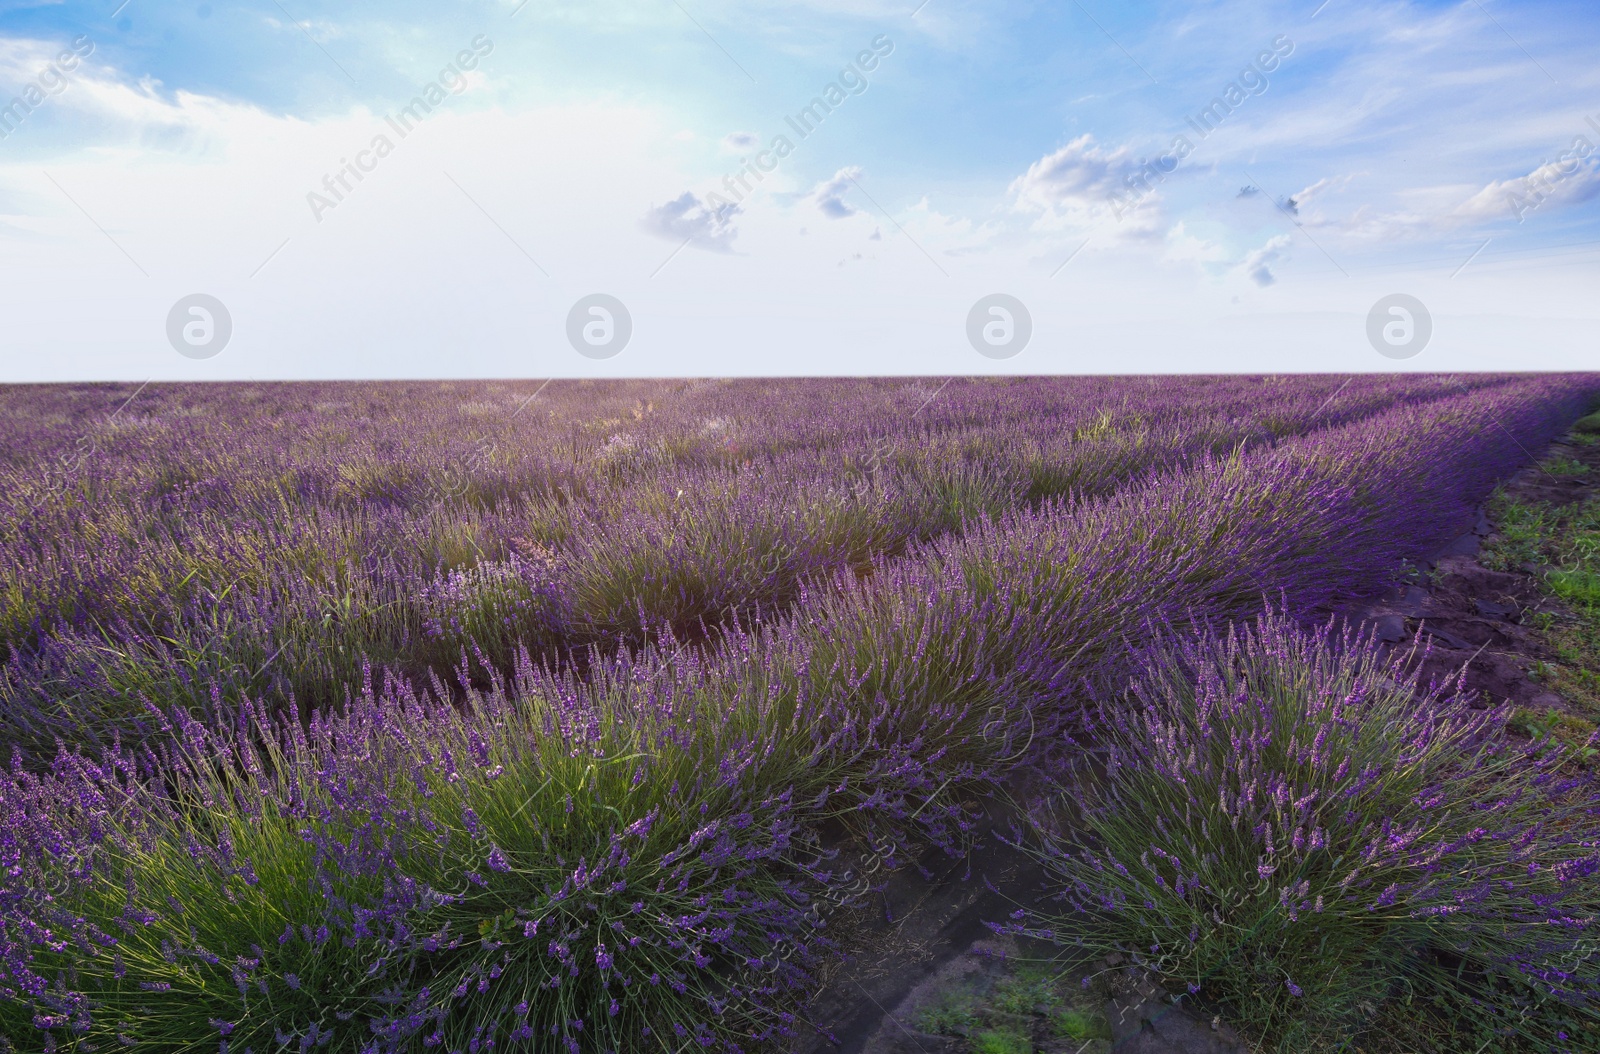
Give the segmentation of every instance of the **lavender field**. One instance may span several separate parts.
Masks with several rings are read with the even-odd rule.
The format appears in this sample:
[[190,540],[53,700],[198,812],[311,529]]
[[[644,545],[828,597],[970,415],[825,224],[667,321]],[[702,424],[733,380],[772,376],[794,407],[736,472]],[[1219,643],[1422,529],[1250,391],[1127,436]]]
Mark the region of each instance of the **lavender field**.
[[[894,869],[931,845],[958,855],[991,838],[979,815],[1002,799],[1020,821],[1006,837],[1043,861],[1052,886],[993,928],[1071,956],[1120,950],[1243,1027],[1259,1049],[1595,1050],[1600,1027],[1600,796],[1594,769],[1552,743],[1509,735],[1501,710],[1416,674],[1360,628],[1325,627],[1464,527],[1493,488],[1600,402],[1600,375],[1355,377],[53,386],[0,390],[0,1051],[649,1051],[794,1049],[818,1035],[807,1002],[846,943],[830,918],[848,886],[838,856],[869,845]],[[1365,1031],[1431,1015],[1432,1033],[1366,1047]]]

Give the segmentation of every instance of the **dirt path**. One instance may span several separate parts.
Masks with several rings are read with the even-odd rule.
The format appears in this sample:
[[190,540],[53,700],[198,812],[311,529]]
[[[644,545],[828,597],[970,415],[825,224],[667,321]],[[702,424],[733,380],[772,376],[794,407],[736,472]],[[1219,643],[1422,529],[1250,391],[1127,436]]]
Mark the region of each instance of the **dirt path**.
[[[981,1048],[970,1038],[930,1030],[930,1015],[970,1012],[976,1006],[979,1021],[1030,1036],[1029,1048],[994,1045],[996,1051],[1027,1049],[1039,1054],[1245,1054],[1246,1048],[1225,1024],[1194,1015],[1149,980],[1129,974],[1119,963],[1104,963],[1092,992],[1081,993],[1078,972],[1051,986],[1035,981],[1032,987],[1056,989],[1040,997],[1048,1004],[1006,1008],[1008,988],[1014,992],[1034,961],[1050,955],[1048,946],[1020,947],[1014,938],[995,936],[984,922],[1004,919],[1021,904],[1032,904],[1042,886],[1044,873],[1034,860],[992,835],[966,855],[955,859],[939,850],[930,850],[913,864],[885,874],[880,891],[869,894],[863,907],[834,917],[845,954],[806,1013],[814,1029],[788,1048],[798,1054],[960,1054]],[[987,826],[998,831],[1009,827],[1010,816],[995,808]],[[1062,1022],[1087,1026],[1080,1033],[1051,1027]]]
[[[1453,540],[1433,560],[1423,563],[1420,581],[1398,584],[1387,594],[1355,615],[1375,621],[1382,639],[1401,649],[1418,642],[1430,648],[1423,667],[1427,675],[1445,679],[1467,665],[1465,684],[1485,707],[1507,703],[1537,711],[1576,712],[1570,702],[1528,674],[1533,664],[1555,658],[1532,623],[1534,614],[1562,609],[1541,587],[1538,568],[1531,565],[1512,570],[1491,570],[1478,561],[1482,545],[1495,537],[1498,525],[1481,509],[1476,527]],[[1527,466],[1504,484],[1505,493],[1515,501],[1562,506],[1584,502],[1600,492],[1600,444],[1582,446],[1560,438],[1544,452],[1541,461],[1557,456],[1589,466],[1586,476],[1554,476],[1537,465]]]

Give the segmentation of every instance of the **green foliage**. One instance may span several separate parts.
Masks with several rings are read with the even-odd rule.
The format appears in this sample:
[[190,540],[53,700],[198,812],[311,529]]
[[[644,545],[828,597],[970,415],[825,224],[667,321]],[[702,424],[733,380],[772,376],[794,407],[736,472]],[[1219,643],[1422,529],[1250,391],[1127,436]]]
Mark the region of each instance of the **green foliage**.
[[1034,1047],[1030,1037],[1019,1030],[1004,1028],[997,1028],[982,1032],[973,1037],[973,1051],[977,1054],[1033,1054]]
[[1109,1024],[1103,1014],[1095,1013],[1072,1009],[1062,1009],[1053,1013],[1050,1018],[1051,1028],[1055,1035],[1061,1038],[1078,1041],[1097,1039],[1110,1040],[1112,1036]]
[[936,1001],[921,1007],[914,1022],[923,1032],[967,1038],[972,1051],[1033,1051],[1033,1036],[1079,1042],[1111,1039],[1110,1024],[1095,1005],[1098,996],[1071,984],[1057,969],[1022,961],[995,981],[987,990],[960,988],[943,992]]
[[1518,707],[1512,713],[1507,725],[1533,739],[1549,737],[1571,751],[1576,759],[1586,762],[1594,761],[1600,753],[1591,743],[1597,727],[1595,722],[1551,708],[1541,714],[1528,708]]
[[1600,434],[1600,412],[1592,413],[1576,422],[1573,427],[1573,431],[1583,434]]
[[1555,534],[1560,516],[1552,506],[1511,501],[1502,494],[1490,501],[1490,512],[1498,527],[1498,537],[1485,547],[1481,559],[1484,566],[1497,570],[1508,570],[1543,561],[1545,548]]
[[1600,608],[1600,572],[1586,568],[1574,570],[1559,569],[1549,573],[1547,580],[1552,592],[1570,603],[1588,608]]
[[1555,476],[1581,476],[1588,474],[1588,467],[1583,463],[1571,458],[1563,456],[1557,456],[1547,460],[1542,466],[1544,470]]
[[1061,1005],[1061,999],[1051,976],[1038,971],[1026,970],[1009,976],[997,984],[991,996],[991,1002],[995,1009],[1005,1013],[1023,1015],[1042,1010],[1048,1013],[1050,1009]]
[[945,999],[921,1009],[917,1018],[917,1025],[923,1032],[941,1035],[967,1035],[980,1024],[980,1019],[975,1011],[972,996],[959,996]]
[[1563,602],[1571,614],[1541,613],[1533,622],[1556,657],[1556,662],[1541,662],[1535,669],[1536,676],[1590,717],[1600,719],[1600,499],[1573,506],[1515,502],[1500,494],[1491,503],[1491,512],[1499,525],[1499,536],[1487,546],[1481,559],[1485,566],[1500,570],[1529,566],[1543,568],[1542,583],[1547,594]]

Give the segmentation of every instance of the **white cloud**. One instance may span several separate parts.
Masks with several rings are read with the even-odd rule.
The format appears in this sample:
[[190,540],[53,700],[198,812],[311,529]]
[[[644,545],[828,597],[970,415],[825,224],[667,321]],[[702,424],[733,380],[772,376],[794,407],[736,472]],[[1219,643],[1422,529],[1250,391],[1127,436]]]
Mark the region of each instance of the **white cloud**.
[[334,22],[323,20],[286,21],[267,14],[262,20],[266,25],[276,31],[309,34],[314,41],[320,44],[346,37],[348,33],[346,27]]
[[1092,229],[1102,241],[1129,244],[1158,244],[1169,226],[1159,182],[1128,179],[1143,170],[1128,146],[1109,148],[1097,144],[1091,134],[1084,134],[1034,163],[1008,186],[1017,211],[1034,214],[1032,230],[1034,234],[1079,236]]
[[1273,284],[1277,280],[1272,267],[1287,257],[1287,251],[1292,242],[1291,235],[1283,234],[1269,239],[1265,244],[1251,251],[1240,265],[1240,270],[1257,285],[1263,287]]
[[1066,209],[1101,209],[1108,205],[1113,196],[1128,191],[1124,179],[1138,168],[1127,146],[1107,150],[1097,145],[1092,135],[1086,133],[1031,165],[1025,174],[1015,179],[1009,188],[1021,207],[1047,210]]
[[1275,266],[1288,258],[1293,236],[1286,234],[1277,235],[1240,256],[1239,251],[1220,242],[1192,234],[1181,220],[1167,232],[1165,259],[1169,262],[1194,264],[1203,272],[1217,278],[1229,273],[1240,273],[1260,288],[1276,283]]
[[1213,241],[1202,238],[1190,233],[1184,221],[1179,221],[1166,234],[1166,259],[1175,262],[1192,262],[1214,272],[1229,263],[1229,253],[1224,247]]
[[[1524,176],[1492,180],[1475,190],[1458,185],[1407,188],[1395,192],[1401,207],[1382,210],[1368,203],[1343,218],[1319,219],[1315,225],[1332,228],[1355,237],[1373,241],[1441,237],[1466,228],[1503,223],[1588,202],[1600,196],[1600,151],[1584,157],[1574,156],[1542,164]],[[1339,181],[1322,180],[1291,198],[1289,204],[1303,205],[1311,194]]]
[[[100,63],[92,50],[74,69],[59,76],[59,86],[18,118],[13,114],[14,135],[57,112],[70,113],[79,125],[75,143],[79,146],[117,142],[165,151],[204,152],[208,144],[207,132],[230,120],[245,128],[267,116],[257,108],[182,91],[165,95],[160,82],[147,76],[130,82],[114,68]],[[15,83],[36,81],[47,68],[58,68],[62,45],[38,40],[0,39],[0,81]]]
[[1453,213],[1453,218],[1466,222],[1502,219],[1514,216],[1524,219],[1531,210],[1551,210],[1590,201],[1600,194],[1600,154],[1589,152],[1587,157],[1570,156],[1543,164],[1524,176],[1506,180],[1493,181],[1461,204]]
[[1289,197],[1282,203],[1285,210],[1294,216],[1299,217],[1302,210],[1316,198],[1325,194],[1331,190],[1341,189],[1349,184],[1354,177],[1348,174],[1339,176],[1322,178]]
[[731,244],[738,232],[733,222],[742,210],[734,203],[711,204],[702,201],[691,191],[686,191],[677,198],[650,209],[643,218],[643,225],[649,232],[674,241],[689,241],[701,247],[721,252],[731,252]]
[[829,179],[818,184],[807,195],[824,215],[833,219],[843,219],[854,215],[859,211],[844,201],[844,195],[851,187],[855,178],[859,177],[862,171],[859,166],[848,166],[839,170]]

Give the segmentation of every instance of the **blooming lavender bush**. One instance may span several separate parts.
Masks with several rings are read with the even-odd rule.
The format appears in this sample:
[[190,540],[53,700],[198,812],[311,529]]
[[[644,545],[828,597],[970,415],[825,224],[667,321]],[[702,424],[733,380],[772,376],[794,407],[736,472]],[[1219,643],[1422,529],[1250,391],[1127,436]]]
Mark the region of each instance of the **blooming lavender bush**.
[[740,777],[761,760],[700,725],[691,708],[609,713],[523,667],[518,682],[452,707],[408,693],[365,693],[345,716],[282,724],[247,706],[218,730],[176,714],[180,727],[158,754],[111,753],[101,764],[64,752],[48,776],[15,770],[0,783],[6,877],[0,889],[0,1035],[37,1035],[48,1050],[70,1042],[180,1049],[212,1040],[222,1049],[478,1050],[532,1039],[542,1049],[616,1051],[698,1046],[731,1050],[791,1028],[784,1002],[819,945],[808,896],[827,882],[791,849],[796,816],[789,795],[762,795],[765,782]]
[[1068,790],[1035,820],[1040,849],[1067,914],[1019,914],[1013,929],[1101,953],[1119,951],[1178,986],[1225,1005],[1231,1018],[1285,1051],[1337,1046],[1373,1027],[1408,1028],[1401,1045],[1432,1047],[1440,1030],[1475,1049],[1578,1050],[1600,1025],[1600,954],[1594,949],[1600,909],[1600,793],[1591,772],[1563,768],[1563,751],[1507,738],[1503,711],[1474,710],[1452,685],[1420,684],[1405,655],[1386,655],[1372,637],[1349,630],[1309,632],[1277,613],[1246,627],[1162,644],[1146,656],[1144,671],[1099,710],[1096,736],[1104,752],[1105,778]]

